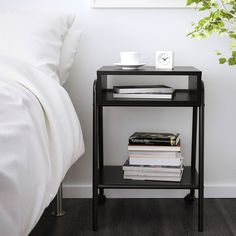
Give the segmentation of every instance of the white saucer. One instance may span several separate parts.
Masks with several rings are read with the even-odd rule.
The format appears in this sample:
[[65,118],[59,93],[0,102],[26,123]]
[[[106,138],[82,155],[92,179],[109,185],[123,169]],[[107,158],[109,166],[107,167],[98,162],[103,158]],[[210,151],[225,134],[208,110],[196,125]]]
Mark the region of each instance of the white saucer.
[[142,63],[136,64],[131,65],[118,63],[114,63],[114,65],[119,66],[123,69],[130,70],[137,69],[145,65],[146,65],[146,63]]

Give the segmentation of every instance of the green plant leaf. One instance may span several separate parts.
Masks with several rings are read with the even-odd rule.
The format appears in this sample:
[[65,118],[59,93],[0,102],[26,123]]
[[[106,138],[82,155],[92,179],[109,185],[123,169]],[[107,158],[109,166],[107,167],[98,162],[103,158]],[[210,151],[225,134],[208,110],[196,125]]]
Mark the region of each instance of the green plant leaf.
[[219,62],[220,64],[224,64],[227,60],[226,58],[219,58]]
[[231,39],[236,39],[236,33],[232,32],[234,33],[229,33],[229,37],[233,38]]
[[232,57],[236,57],[236,51],[232,51]]
[[234,57],[232,57],[228,59],[228,64],[231,65],[236,65],[236,58]]
[[186,6],[187,5],[188,6],[193,4],[193,1],[191,0],[187,0]]

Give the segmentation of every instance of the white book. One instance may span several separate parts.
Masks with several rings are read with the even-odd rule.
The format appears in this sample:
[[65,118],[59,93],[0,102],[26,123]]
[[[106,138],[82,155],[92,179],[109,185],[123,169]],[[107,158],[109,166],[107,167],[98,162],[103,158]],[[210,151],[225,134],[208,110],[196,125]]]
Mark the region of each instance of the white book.
[[129,164],[132,165],[159,165],[176,166],[180,166],[182,162],[183,157],[179,158],[150,158],[144,157],[146,158],[129,158]]
[[157,177],[180,177],[183,170],[184,169],[180,169],[180,171],[175,173],[176,172],[164,172],[148,171],[142,171],[128,170],[124,171],[124,175],[137,176],[148,176],[152,177],[150,176]]
[[148,180],[163,181],[179,182],[180,182],[182,177],[182,171],[181,175],[176,177],[177,176],[171,177],[173,176],[161,176],[157,177],[156,175],[156,177],[152,176],[139,176],[127,175],[123,175],[124,180],[125,179],[138,180]]
[[172,94],[156,93],[150,94],[152,93],[137,93],[133,94],[133,93],[128,94],[128,93],[123,94],[119,93],[113,93],[113,97],[116,98],[140,98],[157,99],[172,99]]
[[159,166],[137,165],[133,165],[126,167],[127,166],[123,166],[123,170],[126,171],[140,171],[160,173],[166,173],[164,172],[171,173],[180,173],[183,168],[183,166]]
[[130,151],[129,153],[129,157],[145,157],[162,158],[174,158],[182,156],[180,152],[167,152],[163,151],[157,152],[151,152],[139,151],[135,151],[137,152]]
[[134,145],[129,144],[128,147],[128,151],[162,151],[175,152],[179,152],[181,151],[180,146],[180,142],[178,145],[174,146],[166,146],[150,145]]
[[183,168],[183,161],[182,159],[181,165],[177,166],[173,166],[159,165],[130,165],[129,163],[129,159],[127,159],[122,168],[124,171],[129,170],[137,171],[141,171],[150,172],[148,171],[155,172],[163,172],[180,173]]
[[174,91],[174,89],[168,86],[162,85],[136,85],[134,86],[114,86],[113,88],[115,93],[173,93]]

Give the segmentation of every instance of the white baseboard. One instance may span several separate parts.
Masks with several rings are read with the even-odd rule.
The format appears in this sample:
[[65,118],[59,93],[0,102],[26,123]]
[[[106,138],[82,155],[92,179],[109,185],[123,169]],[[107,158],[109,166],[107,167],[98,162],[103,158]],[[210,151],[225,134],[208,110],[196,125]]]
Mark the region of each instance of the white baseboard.
[[[113,189],[106,189],[105,192],[107,198],[182,198],[190,191],[186,190],[135,190]],[[236,185],[205,185],[204,194],[205,198],[236,198]],[[65,198],[92,198],[92,185],[75,185],[63,184],[63,194]]]

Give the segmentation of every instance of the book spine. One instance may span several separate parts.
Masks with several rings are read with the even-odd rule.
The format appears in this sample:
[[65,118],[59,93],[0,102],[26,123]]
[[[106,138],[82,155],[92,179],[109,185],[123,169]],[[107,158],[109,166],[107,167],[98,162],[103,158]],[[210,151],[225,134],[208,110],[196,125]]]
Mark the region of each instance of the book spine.
[[175,158],[171,159],[167,158],[163,159],[159,158],[129,158],[129,164],[132,165],[159,165],[176,166],[180,166],[181,164],[182,158]]
[[143,171],[138,171],[126,170],[125,172],[124,170],[124,175],[137,176],[147,176],[152,177],[150,176],[157,177],[180,177],[181,175],[181,169],[178,173],[170,172],[159,172]]
[[130,93],[145,93],[143,94],[147,93],[151,93],[152,95],[152,93],[163,94],[172,94],[173,92],[173,91],[169,89],[164,89],[166,90],[162,89],[120,89],[114,88],[114,92],[117,93],[123,93],[121,94]]
[[163,151],[180,152],[181,150],[180,151],[180,146],[172,146],[168,145],[170,146],[165,145],[167,146],[149,145],[128,145],[128,151]]
[[159,140],[151,139],[142,139],[134,138],[130,138],[129,140],[129,144],[138,144],[153,145],[170,146],[174,146],[176,144],[176,140],[174,139],[157,139]]
[[142,176],[136,176],[124,175],[124,179],[139,180],[149,180],[164,181],[176,182],[180,182],[181,181],[181,177],[158,177]]
[[[129,154],[129,157],[135,157],[140,158],[141,157],[146,158],[144,157],[159,158],[175,158],[179,156],[177,155],[147,155],[139,154],[141,155],[137,154]],[[174,151],[173,153],[175,153]]]
[[154,93],[144,93],[146,94],[140,93],[131,94],[125,93],[126,94],[118,93],[113,93],[113,97],[116,98],[142,98],[153,99],[151,98],[156,99],[172,99],[172,94],[168,94]]
[[183,168],[184,167],[174,168],[175,167],[171,168],[169,166],[165,168],[153,168],[143,167],[139,167],[142,165],[136,165],[136,168],[135,166],[129,167],[123,167],[123,171],[139,171],[152,172],[167,173],[165,172],[172,173],[177,173],[175,174],[181,173],[181,171]]

